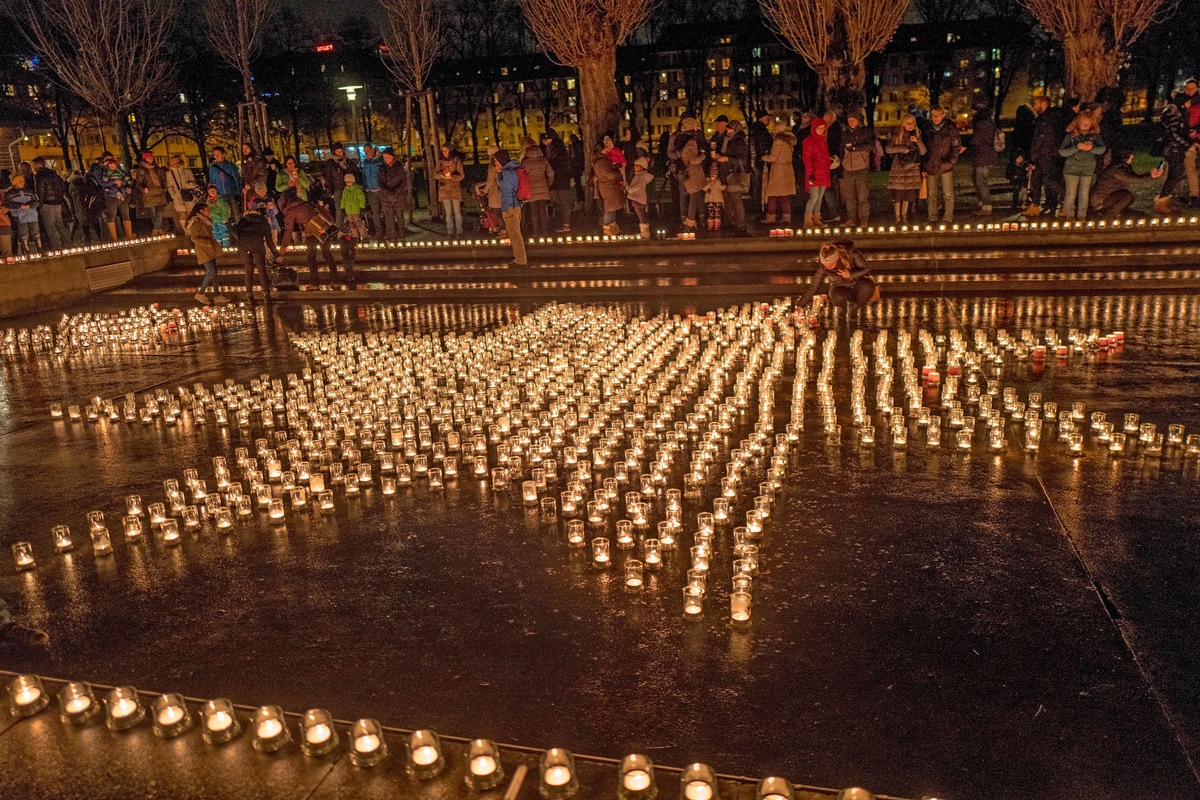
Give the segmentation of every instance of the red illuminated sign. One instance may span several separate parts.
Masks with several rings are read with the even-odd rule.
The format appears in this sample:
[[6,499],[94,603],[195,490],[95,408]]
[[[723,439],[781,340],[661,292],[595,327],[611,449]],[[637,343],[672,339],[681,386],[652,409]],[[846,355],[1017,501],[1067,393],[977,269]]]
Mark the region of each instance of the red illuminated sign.
[[315,47],[316,52],[320,53],[327,52],[333,52],[334,48],[334,44],[320,44]]

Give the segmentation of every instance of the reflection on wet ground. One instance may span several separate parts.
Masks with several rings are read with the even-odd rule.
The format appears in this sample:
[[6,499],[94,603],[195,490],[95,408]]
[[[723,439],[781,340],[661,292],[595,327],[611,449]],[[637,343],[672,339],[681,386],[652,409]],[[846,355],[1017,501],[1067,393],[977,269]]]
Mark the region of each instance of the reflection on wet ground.
[[[875,410],[875,344],[885,330],[897,404],[907,400],[898,343],[906,331],[923,366],[919,335],[1012,337],[1124,332],[1121,348],[1088,348],[1042,362],[1006,349],[999,371],[980,370],[985,383],[1070,408],[1075,401],[1115,422],[1134,412],[1166,434],[1173,423],[1199,433],[1197,297],[1147,296],[888,301],[862,319],[820,316],[802,405],[805,425],[786,455],[786,474],[762,547],[750,629],[736,631],[728,621],[733,529],[718,530],[705,621],[685,624],[680,601],[690,554],[681,546],[635,595],[623,590],[623,572],[593,570],[590,550],[569,547],[561,519],[550,525],[523,506],[520,488],[498,493],[489,482],[498,452],[489,445],[488,482],[461,475],[436,493],[420,482],[384,496],[380,472],[354,498],[336,494],[334,514],[288,512],[282,529],[260,511],[225,535],[206,522],[174,548],[153,537],[138,545],[119,541],[126,495],[163,503],[163,480],[197,467],[215,487],[214,463],[302,421],[279,415],[271,429],[217,425],[213,403],[202,426],[186,411],[173,423],[51,421],[49,408],[155,392],[252,393],[311,367],[290,341],[338,353],[381,333],[403,374],[453,375],[490,402],[505,376],[528,382],[572,370],[584,397],[605,404],[624,363],[618,349],[581,351],[581,327],[546,327],[548,359],[539,371],[506,332],[542,319],[531,305],[395,306],[379,303],[292,303],[255,311],[137,346],[7,354],[3,359],[0,512],[9,521],[3,541],[33,540],[38,569],[0,577],[0,592],[56,639],[48,655],[5,653],[8,668],[299,708],[321,704],[341,717],[377,716],[387,722],[613,756],[644,749],[666,764],[702,759],[729,773],[779,774],[822,785],[860,784],[893,794],[999,798],[1064,793],[1108,797],[1194,797],[1199,786],[1188,764],[1200,736],[1197,670],[1197,459],[1170,445],[1157,456],[1136,445],[1116,456],[1087,437],[1081,459],[1054,436],[1035,454],[1025,452],[1023,428],[1006,421],[1008,447],[992,453],[982,432],[966,454],[946,443],[932,449],[913,409],[907,448],[859,446],[853,423],[851,343],[861,330],[870,411],[878,431],[890,426]],[[789,325],[781,315],[759,362],[737,328],[703,334],[736,353],[720,396],[734,402],[737,373],[761,377]],[[707,387],[702,351],[686,351],[690,333],[656,359],[660,342],[646,349],[647,389],[677,363],[676,389],[696,367],[695,403]],[[604,307],[603,319],[645,318],[653,331],[672,327],[659,313],[704,314],[714,307],[650,299]],[[830,442],[815,388],[830,331],[837,334],[828,378],[843,437]],[[756,380],[747,414],[720,438],[715,465],[722,468],[762,414]],[[777,433],[792,418],[795,370],[785,347],[771,418]],[[91,555],[84,513],[103,509],[115,534],[114,557]],[[385,360],[358,360],[336,383],[350,391],[378,390]],[[715,472],[702,502],[685,501],[683,542],[691,545],[697,512],[710,510]],[[70,523],[79,544],[67,555],[54,555],[49,528]],[[747,487],[771,481],[766,453],[743,466]],[[925,383],[915,396],[939,412],[944,393]],[[680,484],[691,460],[671,461],[671,485]],[[454,332],[418,345],[390,339]],[[666,518],[665,496],[654,494],[656,520]],[[658,444],[638,460],[650,469]],[[646,412],[684,411],[659,402]]]

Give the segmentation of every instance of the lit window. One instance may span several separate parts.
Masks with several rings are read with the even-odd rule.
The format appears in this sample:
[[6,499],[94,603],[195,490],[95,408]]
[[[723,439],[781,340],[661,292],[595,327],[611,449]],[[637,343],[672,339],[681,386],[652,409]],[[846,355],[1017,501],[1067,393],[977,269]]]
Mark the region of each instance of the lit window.
[[629,86],[631,83],[631,77],[630,75],[626,75],[623,77],[623,81],[625,86]]
[[574,108],[576,104],[576,101],[574,97],[569,97],[567,103],[568,107],[570,108]]
[[721,66],[722,70],[729,70],[731,67],[731,59],[727,57],[721,59]]
[[757,64],[753,66],[752,71],[753,75],[758,76],[762,76],[762,65]]
[[494,92],[493,95],[493,103],[494,105],[498,105],[500,101],[500,97],[498,92]]
[[771,66],[771,73],[773,76],[777,76],[781,74],[781,68],[779,63],[773,63]]
[[762,57],[762,47],[754,47],[752,50],[752,57],[757,59]]
[[686,100],[686,91],[684,87],[679,87],[676,91],[676,95],[677,99],[682,100]]
[[557,80],[553,80],[550,85],[551,91],[559,91],[559,83]]
[[633,104],[633,92],[624,92],[624,96],[626,104]]
[[717,84],[717,78],[715,77],[711,77],[710,80],[710,87],[712,88],[716,88]]
[[659,101],[667,101],[669,93],[667,89],[663,89],[659,91]]
[[502,76],[507,76],[509,73],[509,68],[507,67],[501,67],[500,71]]
[[730,85],[730,80],[729,76],[723,76],[721,80],[721,86],[724,88],[728,88]]
[[185,104],[187,103],[187,99],[185,94],[180,92],[179,96],[179,100],[181,104]]
[[666,72],[660,72],[659,77],[659,84],[663,84],[667,83],[668,79]]
[[568,78],[566,82],[568,90],[574,90],[576,86],[576,80],[573,78]]
[[517,87],[518,93],[524,94],[525,92],[525,87],[523,82],[518,82]]
[[710,71],[715,71],[717,67],[717,63],[716,59],[708,59],[708,67]]

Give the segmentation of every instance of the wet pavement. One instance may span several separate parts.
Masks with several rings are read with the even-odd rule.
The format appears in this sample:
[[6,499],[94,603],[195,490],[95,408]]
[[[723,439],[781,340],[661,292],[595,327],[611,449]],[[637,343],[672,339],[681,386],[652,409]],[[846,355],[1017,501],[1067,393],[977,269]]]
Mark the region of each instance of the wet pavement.
[[[437,494],[418,487],[384,498],[377,483],[357,498],[338,498],[336,515],[296,514],[280,530],[261,515],[224,536],[206,526],[176,547],[118,541],[125,495],[162,501],[162,481],[194,466],[212,478],[211,459],[250,446],[261,433],[214,425],[50,421],[49,405],[268,376],[280,379],[305,367],[290,333],[485,331],[516,322],[535,310],[529,305],[441,306],[295,302],[163,348],[106,353],[4,357],[0,394],[0,513],[6,521],[2,544],[32,540],[39,568],[19,574],[0,569],[0,593],[55,640],[48,653],[0,653],[2,668],[297,709],[322,705],[341,718],[372,716],[390,724],[614,757],[641,750],[667,765],[701,759],[730,774],[778,774],[820,786],[862,785],[894,795],[981,798],[1069,796],[1188,798],[1200,794],[1192,763],[1200,754],[1198,529],[1197,460],[1179,453],[1068,456],[1057,443],[1027,457],[1013,426],[1005,452],[929,450],[916,427],[907,450],[857,447],[849,419],[839,444],[827,442],[811,390],[806,399],[806,428],[788,456],[788,474],[768,529],[749,630],[729,625],[729,558],[714,559],[705,621],[686,624],[680,610],[688,553],[676,552],[637,596],[623,591],[619,574],[593,571],[584,552],[568,548],[561,524],[548,526],[522,507],[520,493],[499,493],[465,475]],[[1090,298],[910,299],[882,303],[865,330],[867,349],[880,330],[915,332],[1057,330],[1124,330],[1124,348],[1046,364],[1007,359],[998,383],[1093,409],[1199,431],[1197,298],[1146,295]],[[86,511],[103,509],[114,532],[114,557],[96,558],[85,546],[55,556],[49,528],[62,523],[86,540]],[[822,319],[840,331],[833,385],[843,417],[849,414],[849,333],[862,324]],[[118,296],[87,307],[98,312],[133,305],[138,299]],[[660,303],[644,301],[613,312],[653,316]],[[791,371],[775,401],[786,422]],[[682,513],[688,536],[707,501]],[[756,486],[767,465],[757,463],[746,480]],[[717,534],[720,553],[733,546],[728,530]]]

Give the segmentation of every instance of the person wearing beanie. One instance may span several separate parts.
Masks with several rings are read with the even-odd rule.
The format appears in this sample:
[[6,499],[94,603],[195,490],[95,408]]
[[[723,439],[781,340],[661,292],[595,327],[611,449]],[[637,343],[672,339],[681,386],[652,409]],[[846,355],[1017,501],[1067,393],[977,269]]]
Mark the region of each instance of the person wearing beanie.
[[161,235],[163,226],[163,215],[167,204],[166,179],[163,169],[156,164],[153,152],[146,151],[141,154],[141,163],[133,170],[134,188],[134,196],[138,198],[142,208],[150,213],[153,236]]
[[768,164],[763,158],[769,154],[773,144],[773,138],[770,127],[771,115],[764,109],[758,109],[755,113],[754,122],[750,124],[747,134],[748,139],[751,176],[750,194],[755,208],[760,212],[764,211],[762,190]]
[[571,188],[572,170],[569,152],[561,138],[555,130],[551,129],[542,134],[541,141],[553,175],[550,185],[550,196],[557,220],[556,233],[570,233],[570,227],[572,208]]
[[393,148],[389,147],[382,151],[383,164],[379,168],[378,178],[381,195],[382,225],[382,237],[390,241],[405,240],[407,231],[404,216],[409,197],[409,177],[404,165],[396,156]]
[[336,221],[339,226],[343,224],[345,219],[345,213],[341,207],[341,197],[344,190],[346,174],[351,173],[355,175],[356,182],[361,180],[361,174],[357,162],[348,158],[341,142],[336,142],[332,148],[332,155],[325,161],[322,169],[328,191],[332,194],[333,206],[336,211]]
[[859,308],[880,298],[878,286],[870,276],[870,269],[867,261],[851,240],[837,240],[822,244],[818,254],[817,264],[808,290],[796,304],[797,309],[806,307],[815,295],[825,289],[832,305],[846,307],[852,303]]
[[497,176],[496,181],[500,195],[500,210],[506,232],[510,240],[513,251],[513,259],[508,266],[514,268],[524,268],[528,266],[528,261],[521,229],[521,202],[517,195],[519,186],[518,172],[519,164],[511,158],[507,150],[498,148],[491,162],[492,170]]

